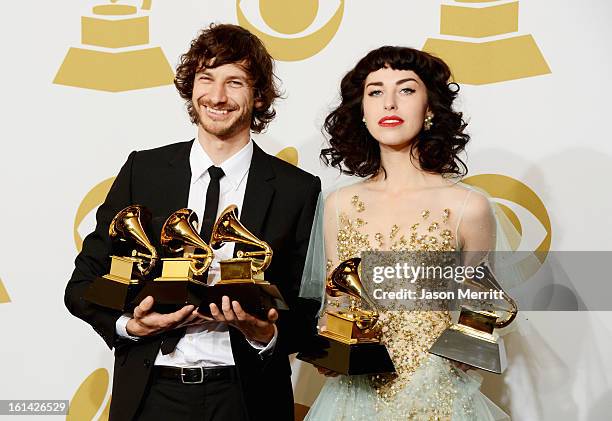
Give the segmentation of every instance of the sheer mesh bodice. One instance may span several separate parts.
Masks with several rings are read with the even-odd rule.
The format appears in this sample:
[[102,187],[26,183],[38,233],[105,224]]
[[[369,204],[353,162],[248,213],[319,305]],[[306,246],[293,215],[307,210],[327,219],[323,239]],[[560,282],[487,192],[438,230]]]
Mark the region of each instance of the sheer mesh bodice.
[[[337,266],[341,261],[358,256],[366,250],[426,251],[455,251],[465,246],[476,249],[484,249],[495,243],[495,229],[488,201],[479,193],[451,183],[415,192],[406,192],[396,197],[378,191],[366,181],[336,191],[327,198],[323,218],[326,257],[328,270]],[[372,396],[362,397],[366,400],[358,404],[373,407],[376,419],[399,420],[440,420],[463,419],[456,414],[461,413],[464,419],[482,419],[471,417],[482,408],[482,402],[475,403],[472,396],[477,385],[447,360],[429,354],[428,349],[450,323],[449,311],[381,311],[379,320],[382,325],[382,341],[388,349],[396,368],[396,375],[386,375],[342,377],[331,382],[346,382],[335,391],[341,395],[343,391],[354,397],[355,392],[361,388],[371,388]],[[335,309],[348,305],[346,297],[336,298],[326,297],[327,308]],[[479,213],[481,222],[468,228],[463,226]],[[353,417],[339,419],[362,419]]]

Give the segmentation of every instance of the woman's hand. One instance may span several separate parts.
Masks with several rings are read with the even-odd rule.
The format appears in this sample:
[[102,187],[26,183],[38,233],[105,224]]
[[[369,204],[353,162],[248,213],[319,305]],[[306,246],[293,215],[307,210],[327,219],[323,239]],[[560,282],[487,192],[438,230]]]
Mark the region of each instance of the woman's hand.
[[456,368],[465,372],[472,369],[476,369],[476,367],[463,363],[457,361],[451,360],[451,364]]
[[319,373],[326,376],[327,377],[336,377],[341,374],[323,367],[317,366],[316,367]]

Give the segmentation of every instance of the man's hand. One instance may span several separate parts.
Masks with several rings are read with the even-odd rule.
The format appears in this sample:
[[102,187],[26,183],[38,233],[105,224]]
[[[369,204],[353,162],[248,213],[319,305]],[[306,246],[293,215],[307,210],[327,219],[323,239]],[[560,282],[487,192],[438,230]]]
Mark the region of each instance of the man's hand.
[[133,318],[128,321],[126,328],[129,335],[140,337],[150,336],[179,327],[187,325],[193,321],[196,317],[192,314],[194,310],[194,305],[188,305],[173,313],[163,314],[152,311],[154,301],[153,297],[148,296],[133,310]]
[[274,336],[274,325],[278,317],[278,312],[274,309],[269,310],[267,320],[261,320],[245,312],[237,301],[230,302],[229,297],[223,296],[221,310],[213,302],[209,306],[213,319],[219,322],[225,322],[237,328],[244,334],[247,339],[264,344],[268,344]]

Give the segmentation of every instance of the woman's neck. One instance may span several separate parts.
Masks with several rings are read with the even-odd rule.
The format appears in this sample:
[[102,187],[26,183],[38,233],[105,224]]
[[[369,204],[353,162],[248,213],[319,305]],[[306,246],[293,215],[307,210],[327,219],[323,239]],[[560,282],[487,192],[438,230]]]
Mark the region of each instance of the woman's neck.
[[401,149],[397,149],[383,145],[381,145],[381,171],[371,179],[383,189],[389,192],[397,192],[409,190],[417,190],[434,187],[440,187],[449,183],[440,175],[429,173],[421,169],[417,152],[412,150],[412,154],[409,146]]

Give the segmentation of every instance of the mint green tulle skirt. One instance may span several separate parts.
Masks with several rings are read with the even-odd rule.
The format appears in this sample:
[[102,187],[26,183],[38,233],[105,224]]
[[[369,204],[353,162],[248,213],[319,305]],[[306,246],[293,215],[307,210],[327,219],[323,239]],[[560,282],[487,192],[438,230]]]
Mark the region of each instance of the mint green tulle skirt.
[[487,421],[503,421],[511,418],[480,392],[481,379],[473,370],[466,373],[454,367],[445,359],[429,354],[426,359],[405,383],[400,378],[387,387],[377,389],[371,380],[371,376],[341,376],[328,378],[318,397],[305,418],[306,421],[357,421],[361,420],[374,421],[418,420]]

